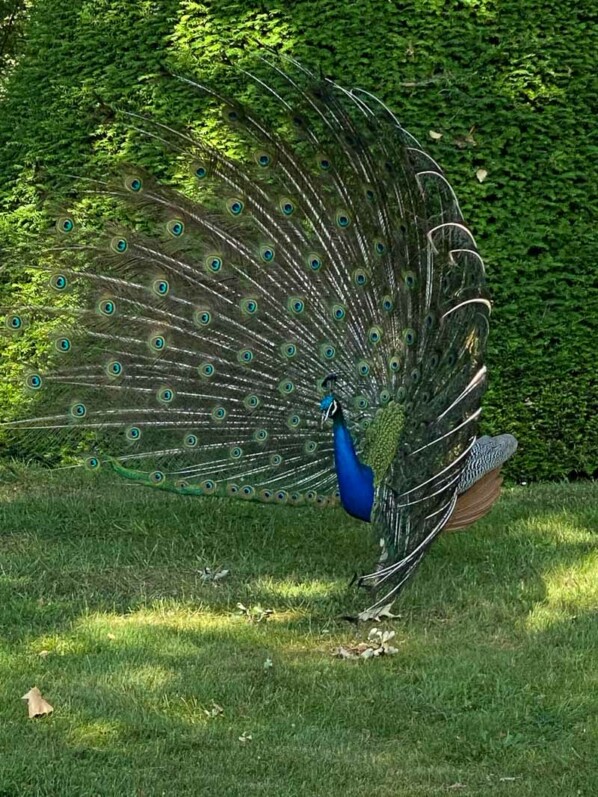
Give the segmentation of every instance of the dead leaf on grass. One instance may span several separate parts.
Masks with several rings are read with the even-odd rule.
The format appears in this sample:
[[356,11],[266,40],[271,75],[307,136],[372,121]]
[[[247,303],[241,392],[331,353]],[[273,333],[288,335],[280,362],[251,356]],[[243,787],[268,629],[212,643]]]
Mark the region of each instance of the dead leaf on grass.
[[341,646],[337,648],[333,651],[333,655],[345,659],[368,659],[384,655],[393,655],[398,653],[398,649],[388,643],[395,637],[395,631],[382,631],[377,628],[373,628],[368,635],[368,642],[361,642],[349,647]]
[[481,168],[476,171],[476,177],[480,183],[484,182],[488,175],[488,171],[485,169]]
[[228,576],[230,572],[230,570],[222,568],[216,569],[215,571],[208,567],[204,567],[200,572],[200,580],[204,582],[209,582],[216,583],[222,580]]
[[260,623],[265,621],[274,613],[273,609],[260,607],[262,606],[258,604],[250,607],[247,607],[243,604],[239,602],[237,606],[239,613],[245,616],[249,622],[256,623]]
[[224,714],[224,710],[222,706],[213,701],[212,700],[212,705],[210,709],[204,709],[204,712],[207,717],[211,719],[215,718]]
[[33,687],[21,698],[28,701],[28,713],[30,718],[47,715],[53,712],[53,708],[43,697],[40,691],[37,687]]

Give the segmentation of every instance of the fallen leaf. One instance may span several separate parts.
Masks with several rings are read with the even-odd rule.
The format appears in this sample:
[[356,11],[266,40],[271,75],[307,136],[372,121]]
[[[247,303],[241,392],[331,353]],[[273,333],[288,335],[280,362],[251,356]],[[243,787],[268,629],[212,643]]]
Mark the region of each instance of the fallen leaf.
[[246,743],[252,741],[252,735],[246,732],[245,732],[239,737],[238,738],[239,742],[244,743]]
[[205,582],[217,582],[225,578],[230,574],[230,570],[221,568],[214,571],[208,567],[204,567],[200,572],[200,579]]
[[342,646],[338,647],[333,650],[333,655],[345,659],[349,659],[358,658],[357,654],[346,648]]
[[448,788],[454,790],[467,788],[467,784],[457,782],[449,786]]
[[264,663],[262,668],[266,671],[267,671],[273,668],[273,663],[271,658],[267,658]]
[[268,608],[264,609],[259,604],[249,608],[241,603],[236,603],[240,613],[245,616],[249,622],[256,623],[260,623],[268,619],[268,617],[274,613],[274,610]]
[[39,651],[38,655],[43,658],[47,657],[50,653],[50,651],[45,649],[40,651]]
[[488,174],[487,170],[481,168],[476,171],[476,177],[480,183],[485,182],[483,181],[487,178]]
[[396,632],[390,631],[382,631],[374,627],[369,633],[367,642],[361,642],[349,647],[340,646],[332,651],[333,655],[344,659],[368,659],[385,655],[393,655],[399,652],[397,648],[388,644],[390,640],[394,638]]
[[429,130],[429,135],[431,139],[435,140],[439,140],[442,138],[443,134],[439,132],[433,130]]
[[34,687],[21,698],[28,701],[28,708],[29,718],[32,718],[49,714],[53,712],[53,707],[42,697],[40,690],[36,687]]
[[212,707],[209,709],[204,709],[204,712],[208,718],[214,718],[219,716],[224,713],[223,707],[213,701],[212,702]]
[[473,134],[475,127],[472,127],[467,135],[460,137],[456,137],[454,140],[455,145],[460,149],[464,149],[468,146],[478,146]]
[[107,639],[112,641],[116,639],[116,637],[114,634],[110,633],[107,634]]

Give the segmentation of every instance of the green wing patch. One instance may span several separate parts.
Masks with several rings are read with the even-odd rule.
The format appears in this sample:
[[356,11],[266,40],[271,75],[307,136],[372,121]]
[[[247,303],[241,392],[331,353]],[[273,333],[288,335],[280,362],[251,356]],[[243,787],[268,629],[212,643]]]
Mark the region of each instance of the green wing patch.
[[401,433],[403,432],[405,415],[403,408],[392,400],[386,407],[378,411],[372,423],[365,433],[363,453],[361,458],[363,463],[368,465],[372,468],[374,475],[374,481],[376,485],[380,483],[395,458]]

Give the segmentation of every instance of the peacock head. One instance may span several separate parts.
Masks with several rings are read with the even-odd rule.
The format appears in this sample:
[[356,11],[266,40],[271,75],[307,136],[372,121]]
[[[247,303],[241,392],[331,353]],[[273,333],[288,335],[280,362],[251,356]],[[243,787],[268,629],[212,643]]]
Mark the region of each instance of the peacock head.
[[329,391],[325,397],[321,400],[320,406],[320,410],[322,414],[322,425],[330,418],[334,418],[336,414],[340,411],[340,405],[334,395],[333,389],[337,378],[335,374],[329,374],[323,381],[322,386],[323,384],[324,389]]
[[329,418],[333,418],[338,413],[340,406],[333,394],[327,394],[322,400],[320,404],[320,408],[322,415],[322,426]]

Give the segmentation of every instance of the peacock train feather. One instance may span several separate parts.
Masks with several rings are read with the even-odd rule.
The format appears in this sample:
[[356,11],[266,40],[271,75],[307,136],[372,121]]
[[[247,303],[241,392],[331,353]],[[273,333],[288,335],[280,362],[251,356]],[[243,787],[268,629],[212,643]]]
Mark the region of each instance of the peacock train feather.
[[[126,478],[183,494],[227,496],[270,503],[327,507],[341,503],[349,513],[373,523],[384,544],[381,559],[358,583],[375,591],[367,617],[391,601],[443,528],[462,528],[487,512],[499,493],[501,464],[516,450],[513,436],[475,439],[487,369],[482,363],[491,306],[484,285],[484,265],[453,192],[439,167],[380,101],[364,91],[346,91],[328,80],[317,79],[294,61],[269,63],[270,81],[244,71],[259,100],[245,106],[196,81],[183,80],[209,102],[221,104],[224,121],[248,154],[233,158],[201,139],[133,114],[129,121],[186,162],[196,188],[179,193],[138,168],[127,168],[118,182],[99,185],[98,192],[130,204],[145,222],[101,233],[67,213],[57,219],[54,245],[40,269],[51,296],[44,305],[7,310],[4,323],[7,334],[17,335],[32,324],[46,324],[53,341],[45,368],[25,366],[22,379],[36,415],[8,423],[15,434],[34,435],[42,448],[55,435],[93,470],[106,466]],[[278,105],[281,124],[267,125],[263,107]]]

